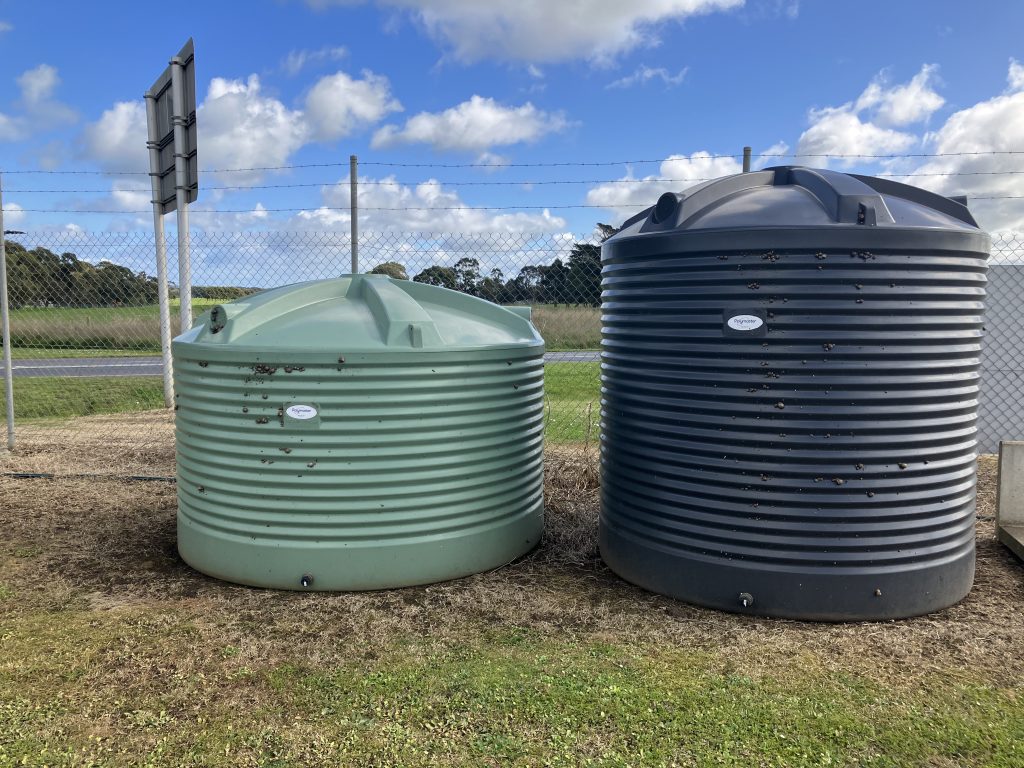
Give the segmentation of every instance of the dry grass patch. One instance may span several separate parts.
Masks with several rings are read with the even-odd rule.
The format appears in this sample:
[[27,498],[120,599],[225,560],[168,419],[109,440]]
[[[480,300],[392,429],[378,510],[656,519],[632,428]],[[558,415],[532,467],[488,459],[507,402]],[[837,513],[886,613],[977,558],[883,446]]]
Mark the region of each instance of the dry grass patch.
[[[566,634],[615,642],[648,642],[720,652],[752,672],[808,655],[828,669],[855,669],[872,677],[907,682],[937,670],[961,669],[1007,685],[1024,678],[1024,617],[1012,608],[1024,586],[1024,570],[994,538],[994,457],[982,457],[979,469],[978,566],[975,589],[961,604],[929,616],[896,622],[832,625],[746,617],[699,608],[645,592],[615,577],[600,560],[596,542],[599,483],[596,448],[564,447],[548,450],[546,474],[547,524],[543,544],[522,559],[495,571],[432,586],[362,594],[304,594],[252,589],[223,583],[192,571],[177,557],[175,539],[176,489],[169,483],[82,479],[0,481],[0,554],[6,560],[4,584],[20,598],[2,609],[23,611],[71,604],[107,610],[141,604],[194,614],[201,625],[223,642],[246,647],[253,657],[280,658],[297,638],[409,634],[434,637],[461,636],[470,627],[524,627],[545,634]],[[82,444],[82,464],[54,459],[41,450],[27,457],[37,472],[100,468],[102,445]],[[121,454],[117,468],[125,473],[170,474],[174,457],[165,450],[151,456]],[[314,643],[308,659],[330,663],[334,649]],[[259,625],[267,630],[251,636],[246,628]],[[35,553],[19,560],[15,551]]]
[[[977,586],[962,604],[928,616],[903,621],[831,625],[746,617],[702,609],[642,591],[618,578],[602,564],[596,545],[599,481],[596,450],[562,446],[546,453],[546,537],[536,550],[504,568],[451,582],[407,589],[351,594],[311,594],[254,589],[220,582],[194,572],[177,557],[175,541],[176,490],[172,484],[109,479],[0,480],[0,711],[0,755],[38,755],[55,744],[70,745],[99,764],[214,765],[522,765],[636,764],[642,748],[652,764],[814,765],[855,764],[910,764],[1017,765],[1013,744],[1024,737],[1016,711],[1024,700],[1024,618],[1015,607],[1024,584],[1024,569],[993,537],[995,457],[983,457],[979,465]],[[171,471],[173,455],[123,455],[99,443],[81,443],[82,466]],[[72,464],[51,457],[39,442],[27,457],[38,470],[65,470]],[[52,765],[82,762],[50,752]]]

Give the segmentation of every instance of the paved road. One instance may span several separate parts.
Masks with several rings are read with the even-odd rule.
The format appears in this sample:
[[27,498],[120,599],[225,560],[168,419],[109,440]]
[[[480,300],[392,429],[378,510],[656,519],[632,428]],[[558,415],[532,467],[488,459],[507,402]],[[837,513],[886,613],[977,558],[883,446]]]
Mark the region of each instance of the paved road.
[[[139,357],[53,358],[29,360],[14,360],[11,367],[15,377],[66,376],[95,376],[102,377],[157,376],[161,375],[161,359],[157,356]],[[595,362],[599,360],[599,353],[595,351],[567,351],[545,353],[545,362]],[[5,370],[0,363],[0,374]]]

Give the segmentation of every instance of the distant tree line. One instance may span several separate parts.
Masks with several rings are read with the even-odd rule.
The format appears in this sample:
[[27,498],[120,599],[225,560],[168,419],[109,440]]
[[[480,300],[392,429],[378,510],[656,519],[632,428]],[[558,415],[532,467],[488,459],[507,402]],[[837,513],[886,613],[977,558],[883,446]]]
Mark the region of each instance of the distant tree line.
[[[462,257],[452,266],[430,266],[412,277],[414,281],[460,291],[501,304],[524,303],[575,304],[596,306],[600,304],[600,244],[574,243],[566,260],[556,259],[549,265],[529,265],[522,267],[515,276],[507,277],[500,268],[495,268],[486,274],[482,273],[479,260],[473,257]],[[371,273],[387,275],[396,279],[409,279],[404,264],[392,261],[383,263],[374,268]],[[605,224],[597,224],[601,242],[616,233],[617,229]]]
[[192,286],[192,298],[217,300],[222,301],[229,301],[249,296],[259,292],[263,289],[252,287],[215,286]]
[[[57,307],[140,306],[158,303],[157,278],[108,261],[92,264],[68,252],[57,254],[45,248],[27,249],[16,241],[7,241],[7,266],[10,303],[12,307]],[[532,303],[598,305],[600,301],[600,244],[574,243],[564,263],[560,257],[548,265],[526,265],[513,276],[506,276],[499,267],[483,274],[478,258],[468,256],[460,259],[451,266],[432,265],[412,277],[414,281],[459,291],[498,303]],[[193,286],[192,295],[196,298],[228,301],[257,293],[259,288],[228,286]],[[392,261],[378,265],[370,272],[409,280],[405,265]],[[618,231],[609,225],[597,224],[601,242]],[[172,286],[171,295],[177,295]]]
[[158,295],[156,278],[107,261],[95,265],[80,259],[73,253],[56,254],[45,248],[27,249],[17,242],[8,240],[6,244],[8,288],[9,301],[12,307],[138,306],[156,303]]

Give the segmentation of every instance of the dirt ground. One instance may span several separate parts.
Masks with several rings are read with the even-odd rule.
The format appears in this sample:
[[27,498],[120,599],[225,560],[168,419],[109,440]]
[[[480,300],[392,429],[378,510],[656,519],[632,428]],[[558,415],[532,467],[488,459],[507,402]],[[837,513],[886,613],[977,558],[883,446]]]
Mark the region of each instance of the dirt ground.
[[[54,479],[0,478],[0,572],[19,597],[16,605],[0,602],[0,613],[82,608],[109,612],[148,606],[189,616],[208,641],[238,646],[250,663],[286,658],[296,643],[308,643],[309,662],[328,662],[339,646],[317,644],[319,636],[370,638],[409,633],[437,638],[496,626],[527,627],[544,634],[621,642],[648,642],[708,650],[751,675],[805,657],[826,668],[847,669],[872,677],[910,683],[935,671],[970,670],[997,685],[1016,686],[1024,676],[1024,614],[1018,607],[1024,588],[1024,567],[994,538],[995,458],[987,455],[979,461],[978,558],[975,588],[961,604],[931,615],[903,621],[833,625],[745,617],[699,608],[644,592],[614,576],[599,559],[596,540],[599,483],[596,453],[564,448],[549,450],[547,460],[547,530],[540,548],[500,570],[433,586],[360,594],[302,594],[253,589],[216,581],[190,569],[177,556],[175,538],[175,485],[161,480],[128,482],[114,477],[82,477],[91,474],[173,476],[172,428],[165,417],[144,414],[120,418],[84,419],[55,446],[44,430],[25,436],[16,454],[0,454],[0,473],[29,472],[79,475]],[[110,429],[147,435],[148,446],[127,452],[112,444]]]

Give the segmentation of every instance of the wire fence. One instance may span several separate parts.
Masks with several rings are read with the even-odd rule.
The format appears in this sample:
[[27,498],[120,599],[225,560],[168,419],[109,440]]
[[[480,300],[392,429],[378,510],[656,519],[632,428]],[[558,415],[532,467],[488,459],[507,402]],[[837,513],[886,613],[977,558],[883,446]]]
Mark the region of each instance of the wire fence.
[[[173,444],[173,413],[164,403],[154,239],[135,233],[46,233],[18,235],[7,246],[15,404],[16,450],[11,458],[55,445],[79,453],[97,445],[131,454]],[[533,320],[546,341],[547,440],[564,445],[594,445],[597,437],[598,351],[600,340],[600,238],[593,235],[485,233],[384,233],[360,235],[360,268],[462,291],[500,304],[533,306]],[[248,232],[195,232],[191,234],[192,306],[196,318],[214,305],[274,286],[333,277],[349,271],[351,248],[347,232]],[[170,290],[172,334],[180,330],[177,286]],[[169,275],[177,276],[176,242],[168,241]]]
[[[6,464],[17,468],[17,457],[57,446],[71,457],[101,443],[107,452],[141,455],[154,448],[173,450],[173,412],[164,404],[153,238],[142,233],[28,232],[7,243],[17,449]],[[508,233],[364,233],[359,238],[360,268],[470,293],[501,304],[532,305],[534,321],[546,342],[547,439],[550,445],[583,446],[596,444],[599,423],[600,241],[611,229],[588,235]],[[211,306],[267,288],[300,281],[334,277],[349,270],[350,244],[347,233],[329,231],[194,232],[191,239],[193,312],[197,317]],[[1002,439],[1024,439],[1024,328],[1024,241],[1007,234],[995,238],[990,270],[985,347],[981,364],[980,450],[992,453]],[[177,289],[171,286],[172,331],[177,333]],[[177,275],[173,238],[168,244],[171,276]]]

